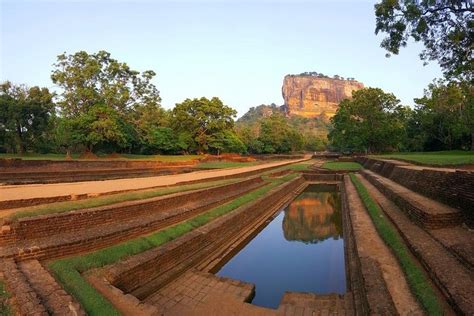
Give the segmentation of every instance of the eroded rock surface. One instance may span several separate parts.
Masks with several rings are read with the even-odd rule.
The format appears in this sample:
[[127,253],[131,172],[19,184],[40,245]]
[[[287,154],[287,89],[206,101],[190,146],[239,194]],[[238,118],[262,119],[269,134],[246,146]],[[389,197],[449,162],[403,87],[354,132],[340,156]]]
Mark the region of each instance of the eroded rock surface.
[[297,115],[310,118],[319,117],[327,119],[335,115],[339,104],[343,99],[351,98],[353,91],[364,88],[363,84],[354,80],[344,80],[305,75],[286,75],[282,87],[282,93],[284,100],[284,105],[285,109],[289,115]]

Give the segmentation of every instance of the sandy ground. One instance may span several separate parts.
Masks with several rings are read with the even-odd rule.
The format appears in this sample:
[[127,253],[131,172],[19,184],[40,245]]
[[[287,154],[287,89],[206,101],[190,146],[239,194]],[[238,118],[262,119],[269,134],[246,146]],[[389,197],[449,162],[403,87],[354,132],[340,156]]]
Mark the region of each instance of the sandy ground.
[[252,166],[236,168],[230,168],[214,170],[205,170],[181,174],[160,176],[154,177],[119,179],[99,181],[92,181],[65,183],[43,184],[13,185],[0,186],[0,201],[38,198],[84,194],[97,194],[117,191],[143,189],[159,186],[173,185],[177,183],[197,180],[208,179],[216,177],[232,175],[285,164],[289,162],[300,162],[308,159],[299,159],[297,160],[287,160],[260,164]]

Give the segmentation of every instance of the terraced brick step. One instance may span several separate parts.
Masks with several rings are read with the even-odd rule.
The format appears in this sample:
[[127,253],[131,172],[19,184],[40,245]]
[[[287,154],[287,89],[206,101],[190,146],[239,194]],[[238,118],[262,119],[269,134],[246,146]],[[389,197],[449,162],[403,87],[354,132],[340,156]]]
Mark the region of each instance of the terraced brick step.
[[448,227],[453,227],[459,225],[463,222],[463,215],[459,210],[433,200],[415,192],[393,181],[368,170],[362,170],[362,175],[382,192],[386,195],[418,225],[425,228],[434,229]]
[[346,315],[346,301],[344,295],[333,294],[321,295],[310,293],[306,293],[286,292],[283,297],[278,308],[278,315],[290,316],[303,315]]
[[126,259],[106,268],[105,275],[109,282],[126,293],[130,293],[139,299],[145,300],[182,274],[198,265],[212,256],[225,244],[231,242],[234,237],[240,235],[241,231],[256,221],[262,214],[274,209],[275,204],[280,205],[280,201],[291,195],[292,191],[297,188],[305,181],[301,178],[297,178],[286,184],[276,187],[264,196],[256,200],[222,216],[172,241],[138,255],[132,256]]
[[20,269],[23,274],[40,299],[42,303],[49,313],[53,315],[70,315],[81,316],[86,314],[77,301],[63,290],[63,289],[43,266],[36,260],[31,260],[19,264]]
[[[113,224],[102,225],[62,234],[49,237],[45,237],[28,240],[17,241],[15,244],[0,248],[0,257],[14,257],[20,260],[49,258],[49,259],[105,247],[126,240],[158,230],[185,220],[255,189],[261,186],[263,182],[257,181],[256,183],[238,187],[238,188],[220,195],[214,195],[203,200],[190,200],[183,204],[180,208],[162,209],[161,211],[128,219],[117,217]],[[75,226],[75,221],[70,223]]]
[[156,306],[165,314],[172,313],[177,310],[193,309],[199,306],[205,306],[205,301],[212,298],[217,295],[227,294],[242,302],[246,302],[253,298],[255,287],[254,285],[236,280],[220,277],[209,273],[201,272],[193,269],[183,274],[181,277],[158,291],[151,296],[147,298],[146,303]]
[[20,315],[27,315],[48,316],[49,314],[46,308],[42,303],[40,298],[30,284],[27,279],[19,269],[16,263],[13,259],[0,259],[0,269],[3,274],[8,292],[14,297],[13,304],[17,313]]
[[437,201],[458,209],[462,211],[469,225],[474,226],[474,172],[465,170],[446,168],[422,166],[414,165],[410,163],[393,160],[358,157],[356,160],[366,168],[403,186],[411,190]]
[[385,213],[396,227],[415,257],[419,260],[433,281],[438,287],[456,313],[470,315],[474,309],[474,278],[473,273],[460,262],[441,244],[432,237],[428,232],[416,225],[399,209],[397,205],[390,200],[373,185],[366,180],[362,176],[358,175],[359,180],[364,184],[371,196],[381,207]]
[[4,245],[17,243],[23,240],[29,240],[56,235],[61,236],[73,231],[79,231],[95,227],[116,224],[120,224],[129,220],[148,216],[161,213],[168,210],[176,209],[189,208],[188,204],[193,202],[202,200],[213,201],[238,194],[247,188],[253,188],[264,183],[260,177],[256,177],[228,184],[178,193],[135,201],[124,202],[110,205],[86,209],[82,209],[63,213],[51,214],[22,218],[10,223],[7,230],[0,231],[0,245]]
[[132,169],[128,168],[124,169],[96,170],[83,170],[51,172],[4,172],[0,173],[0,183],[13,184],[24,184],[47,183],[69,182],[118,179],[123,178],[144,177],[148,177],[172,174],[190,172],[195,171],[195,168],[183,167],[169,167],[167,168]]
[[445,228],[428,231],[431,235],[433,237],[448,250],[466,267],[472,271],[474,271],[474,231],[463,226],[459,226],[457,227]]
[[349,207],[344,207],[343,220],[346,252],[345,252],[349,273],[348,277],[350,294],[346,294],[346,298],[352,296],[354,300],[354,308],[358,314],[383,315],[394,315],[398,314],[405,315],[418,314],[423,313],[414,298],[404,277],[400,278],[403,273],[397,260],[378,234],[368,213],[354,186],[349,177],[345,176],[344,180],[345,196],[344,205]]

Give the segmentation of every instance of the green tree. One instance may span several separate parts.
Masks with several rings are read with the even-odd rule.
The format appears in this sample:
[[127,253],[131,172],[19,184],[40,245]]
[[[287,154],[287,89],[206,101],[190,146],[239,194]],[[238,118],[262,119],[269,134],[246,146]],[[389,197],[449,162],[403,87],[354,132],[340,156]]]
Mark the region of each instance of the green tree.
[[156,75],[154,71],[148,70],[141,73],[132,69],[126,64],[111,58],[110,53],[103,51],[93,54],[89,54],[83,50],[70,55],[63,54],[59,55],[51,76],[53,82],[63,89],[61,99],[58,103],[61,107],[63,114],[69,116],[84,113],[97,104],[102,104],[117,111],[121,114],[129,114],[129,111],[134,110],[139,106],[148,105],[159,105],[160,99],[158,90],[151,82],[152,78]]
[[223,135],[232,130],[234,125],[233,119],[236,115],[236,111],[230,107],[223,104],[219,98],[215,97],[210,100],[204,97],[197,99],[187,99],[181,103],[177,104],[173,110],[170,119],[173,130],[182,135],[188,135],[187,139],[188,143],[187,150],[194,149],[201,153],[210,152],[218,152],[222,147]]
[[0,133],[5,149],[22,154],[27,150],[45,149],[46,141],[50,133],[50,120],[55,111],[53,100],[53,94],[46,88],[33,87],[29,88],[24,85],[14,85],[8,81],[0,84]]
[[380,45],[392,54],[398,54],[400,47],[405,47],[410,38],[417,42],[422,41],[425,47],[419,58],[425,61],[437,60],[447,76],[462,77],[472,81],[474,65],[473,59],[474,41],[474,7],[472,1],[460,0],[445,0],[441,1],[425,0],[383,0],[375,5],[376,25],[375,33],[383,32],[388,35]]
[[262,153],[267,153],[271,154],[276,153],[288,153],[288,152],[301,150],[303,145],[303,137],[298,131],[291,127],[285,117],[280,114],[274,114],[261,120],[260,125],[260,131],[258,140],[262,145]]
[[[71,55],[63,54],[59,55],[51,76],[53,82],[63,89],[58,103],[61,109],[61,115],[67,120],[72,121],[64,125],[71,128],[68,139],[74,143],[80,139],[88,149],[99,146],[106,148],[129,148],[135,144],[145,141],[153,135],[155,129],[159,127],[160,121],[157,117],[163,114],[160,104],[159,92],[151,81],[155,75],[154,71],[148,70],[141,73],[132,69],[126,64],[111,58],[110,53],[103,51],[93,54],[89,54],[83,50]],[[150,125],[150,120],[157,120]],[[111,116],[107,120],[104,115]]]
[[92,152],[99,147],[108,151],[115,151],[124,148],[128,145],[127,142],[125,123],[116,111],[105,105],[99,104],[90,107],[88,111],[75,117],[65,119],[63,125],[66,134],[65,141],[68,142],[65,146],[84,145],[88,151]]
[[417,133],[422,135],[420,140],[423,144],[423,149],[428,150],[463,149],[470,148],[474,151],[474,88],[470,84],[459,82],[450,82],[438,81],[430,84],[423,97],[415,100],[417,104],[415,112],[409,125],[409,133],[413,134]]
[[392,94],[383,92],[383,90],[376,88],[367,88],[353,92],[352,100],[345,99],[341,102],[335,116],[331,120],[333,127],[328,136],[332,146],[339,150],[345,151],[366,152],[370,153],[396,149],[400,148],[403,138],[405,129],[404,108],[399,104],[399,100]]
[[258,129],[256,130],[251,128],[247,126],[243,126],[238,128],[237,131],[238,138],[242,141],[245,147],[247,152],[254,154],[259,154],[263,153],[263,149],[264,145],[263,144],[258,138]]
[[313,134],[308,133],[308,134],[303,135],[304,143],[303,147],[305,150],[314,152],[315,151],[322,151],[324,150],[326,145],[323,139]]

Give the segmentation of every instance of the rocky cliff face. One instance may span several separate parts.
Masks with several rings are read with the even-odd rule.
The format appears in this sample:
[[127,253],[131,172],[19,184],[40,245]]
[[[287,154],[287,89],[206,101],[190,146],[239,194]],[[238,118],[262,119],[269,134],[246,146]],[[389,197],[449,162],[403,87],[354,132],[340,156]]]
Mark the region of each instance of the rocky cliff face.
[[344,99],[351,98],[353,91],[364,88],[363,84],[354,80],[344,80],[305,75],[287,75],[284,79],[282,90],[284,101],[284,105],[286,112],[290,115],[297,115],[309,118],[322,117],[320,118],[327,119],[335,115],[339,103]]

